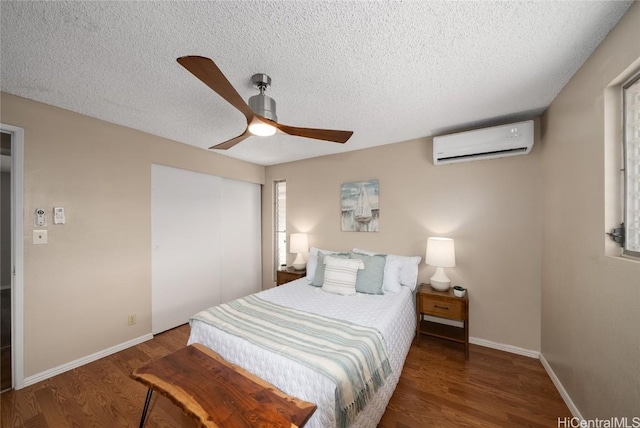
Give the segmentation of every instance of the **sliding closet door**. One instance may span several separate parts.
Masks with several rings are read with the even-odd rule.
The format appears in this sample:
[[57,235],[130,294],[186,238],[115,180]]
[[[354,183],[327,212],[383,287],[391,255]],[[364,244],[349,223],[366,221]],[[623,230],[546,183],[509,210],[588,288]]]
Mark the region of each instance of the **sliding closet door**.
[[260,291],[261,283],[261,185],[234,180],[153,164],[152,169],[152,332],[155,334],[188,322],[190,316],[206,308]]
[[221,298],[222,303],[260,291],[261,287],[261,186],[257,184],[223,178],[222,195],[222,240],[223,244],[222,259]]
[[222,178],[159,165],[152,165],[152,332],[155,334],[188,322],[189,317],[199,311],[213,305],[220,303],[221,255],[221,196]]

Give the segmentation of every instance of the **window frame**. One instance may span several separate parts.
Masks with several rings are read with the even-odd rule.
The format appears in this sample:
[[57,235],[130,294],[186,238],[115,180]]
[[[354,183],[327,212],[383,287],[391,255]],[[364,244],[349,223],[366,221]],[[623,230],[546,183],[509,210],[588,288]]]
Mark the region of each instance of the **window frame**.
[[[273,279],[276,280],[276,273],[284,264],[286,267],[286,234],[287,230],[286,225],[286,182],[285,178],[280,180],[274,180],[273,185],[274,209],[273,214],[274,218],[273,225],[273,255],[274,275]],[[279,215],[283,201],[284,203],[284,217],[282,220]]]
[[632,189],[629,188],[629,160],[627,132],[627,118],[628,114],[627,107],[627,90],[636,84],[640,86],[640,72],[636,72],[631,78],[621,85],[622,105],[622,136],[621,140],[622,144],[622,160],[623,200],[623,219],[625,238],[622,247],[622,254],[627,257],[640,258],[640,251],[628,249],[629,237],[629,229],[632,223],[628,217],[629,213],[630,194]]

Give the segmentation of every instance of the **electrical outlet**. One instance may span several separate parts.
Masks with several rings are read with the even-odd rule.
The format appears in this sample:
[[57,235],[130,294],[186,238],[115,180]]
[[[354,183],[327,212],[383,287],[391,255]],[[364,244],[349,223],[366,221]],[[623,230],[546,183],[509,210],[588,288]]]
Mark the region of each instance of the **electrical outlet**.
[[128,325],[135,325],[136,323],[136,314],[130,314],[128,317]]

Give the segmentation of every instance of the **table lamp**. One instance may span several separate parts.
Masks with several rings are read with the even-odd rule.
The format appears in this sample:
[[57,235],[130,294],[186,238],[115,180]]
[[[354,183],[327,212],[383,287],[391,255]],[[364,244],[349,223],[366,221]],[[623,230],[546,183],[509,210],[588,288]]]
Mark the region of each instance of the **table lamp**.
[[437,237],[429,237],[427,244],[425,262],[428,265],[437,267],[435,274],[431,278],[430,283],[432,288],[439,291],[445,291],[449,289],[450,285],[450,280],[447,276],[443,268],[448,267],[455,267],[455,257],[454,240],[449,238]]
[[306,233],[292,233],[290,236],[290,253],[297,253],[296,259],[294,260],[293,264],[294,270],[301,270],[305,269],[306,263],[302,255],[302,253],[308,252],[308,237]]

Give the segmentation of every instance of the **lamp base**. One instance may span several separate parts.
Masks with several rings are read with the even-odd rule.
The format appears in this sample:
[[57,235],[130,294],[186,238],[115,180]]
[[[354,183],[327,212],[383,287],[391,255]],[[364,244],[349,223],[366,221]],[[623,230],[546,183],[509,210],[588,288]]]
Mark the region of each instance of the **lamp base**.
[[437,267],[435,274],[430,278],[430,284],[432,288],[438,291],[447,291],[450,287],[450,280],[447,276],[442,267]]
[[306,266],[306,263],[301,253],[297,253],[297,256],[292,265],[295,270],[304,270]]

